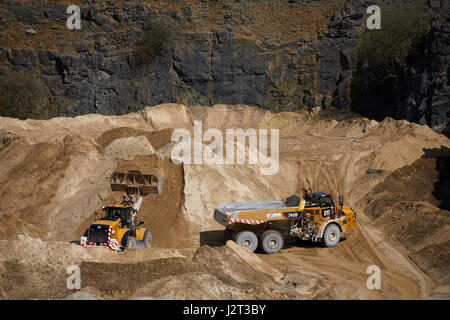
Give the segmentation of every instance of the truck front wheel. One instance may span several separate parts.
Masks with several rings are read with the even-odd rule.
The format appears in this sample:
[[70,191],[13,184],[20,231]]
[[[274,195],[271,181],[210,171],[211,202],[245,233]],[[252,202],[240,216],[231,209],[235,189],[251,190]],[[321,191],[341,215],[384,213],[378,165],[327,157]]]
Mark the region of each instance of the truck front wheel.
[[268,254],[272,254],[278,252],[283,248],[284,244],[283,236],[278,232],[274,230],[268,230],[263,233],[261,237],[261,246],[264,252]]
[[336,224],[332,223],[332,224],[327,225],[324,231],[322,240],[323,244],[327,247],[334,247],[339,243],[340,239],[340,235],[341,233],[339,228]]
[[240,231],[236,236],[236,242],[237,244],[248,248],[250,251],[254,252],[256,249],[258,245],[258,240],[256,236],[253,232],[249,231]]

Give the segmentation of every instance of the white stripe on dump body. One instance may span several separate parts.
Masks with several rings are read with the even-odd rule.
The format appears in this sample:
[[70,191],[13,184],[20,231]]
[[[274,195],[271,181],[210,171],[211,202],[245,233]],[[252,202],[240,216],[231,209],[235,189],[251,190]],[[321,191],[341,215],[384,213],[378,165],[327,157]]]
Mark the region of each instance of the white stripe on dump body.
[[256,224],[261,224],[265,222],[264,220],[259,220],[241,219],[230,219],[229,222],[229,224],[238,223],[251,224],[255,225]]

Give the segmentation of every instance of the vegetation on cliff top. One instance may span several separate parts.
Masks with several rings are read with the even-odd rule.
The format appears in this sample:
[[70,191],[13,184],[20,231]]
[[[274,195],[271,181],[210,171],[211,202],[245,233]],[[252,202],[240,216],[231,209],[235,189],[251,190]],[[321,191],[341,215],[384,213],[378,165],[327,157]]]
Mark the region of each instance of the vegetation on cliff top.
[[145,63],[150,61],[157,56],[164,56],[168,51],[170,43],[172,39],[173,33],[173,28],[167,23],[164,20],[160,19],[155,21],[149,20],[144,28],[140,39],[137,44],[136,52],[138,58],[141,63]]
[[411,4],[393,4],[388,6],[381,8],[381,29],[370,30],[366,28],[361,35],[359,47],[359,58],[361,62],[367,63],[372,71],[371,74],[374,78],[374,80],[397,79],[402,71],[403,72],[407,64],[407,58],[415,54],[424,35],[430,24],[430,15],[419,6]]
[[390,106],[399,106],[398,95],[397,91],[404,81],[411,61],[418,53],[425,34],[431,25],[431,17],[424,7],[417,4],[403,3],[401,4],[392,4],[381,7],[381,29],[370,30],[365,27],[360,36],[358,50],[358,64],[357,69],[353,76],[351,92],[352,100],[352,109],[361,114],[379,120],[383,119],[386,115],[403,118],[405,110],[394,109]]
[[0,71],[0,116],[7,117],[11,117],[21,119],[47,119],[55,115],[56,111],[55,105],[49,102],[45,85],[43,83],[35,73],[19,70],[13,70],[9,71]]

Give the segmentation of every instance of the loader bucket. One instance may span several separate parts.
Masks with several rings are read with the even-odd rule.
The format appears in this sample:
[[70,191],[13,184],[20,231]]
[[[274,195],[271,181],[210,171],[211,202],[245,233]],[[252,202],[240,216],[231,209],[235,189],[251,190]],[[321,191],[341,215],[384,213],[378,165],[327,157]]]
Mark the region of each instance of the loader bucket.
[[116,172],[112,173],[110,181],[112,191],[119,191],[126,192],[127,195],[136,194],[144,196],[150,193],[161,193],[163,185],[163,178],[152,175],[143,174],[139,171],[132,170],[126,173]]

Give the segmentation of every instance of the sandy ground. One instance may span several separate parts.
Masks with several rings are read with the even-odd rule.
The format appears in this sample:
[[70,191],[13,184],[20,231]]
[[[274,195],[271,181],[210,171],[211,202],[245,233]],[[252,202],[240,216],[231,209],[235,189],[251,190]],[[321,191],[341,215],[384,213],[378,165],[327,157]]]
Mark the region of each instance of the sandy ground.
[[[123,116],[86,115],[74,118],[59,118],[43,121],[0,118],[0,196],[3,200],[0,230],[0,297],[4,299],[60,299],[74,292],[66,288],[68,265],[79,265],[82,276],[82,289],[78,295],[70,295],[68,299],[85,298],[128,299],[141,297],[191,299],[406,299],[449,298],[448,279],[449,255],[447,249],[448,237],[441,237],[450,224],[448,210],[439,208],[440,203],[433,192],[442,175],[435,167],[436,157],[430,156],[430,150],[447,150],[450,146],[449,139],[424,126],[388,119],[381,122],[355,117],[339,120],[302,113],[273,113],[249,106],[186,107],[182,105],[166,104]],[[212,219],[213,210],[220,202],[281,199],[299,192],[303,187],[330,193],[335,200],[342,193],[346,203],[356,209],[359,220],[357,227],[349,231],[336,248],[325,248],[309,242],[293,242],[278,254],[268,255],[221,242],[224,228]],[[81,248],[76,243],[104,202],[120,200],[120,194],[111,192],[108,179],[114,170],[135,170],[164,176],[163,194],[146,196],[138,217],[152,233],[154,248],[130,250],[119,253],[100,248]],[[261,175],[262,164],[220,165],[194,164],[177,165],[170,160],[172,147],[171,136],[174,129],[185,128],[192,133],[194,121],[201,121],[203,132],[213,127],[225,135],[227,129],[279,129],[279,171],[273,175]],[[381,290],[369,290],[366,285],[369,265],[377,265],[381,271]]]

